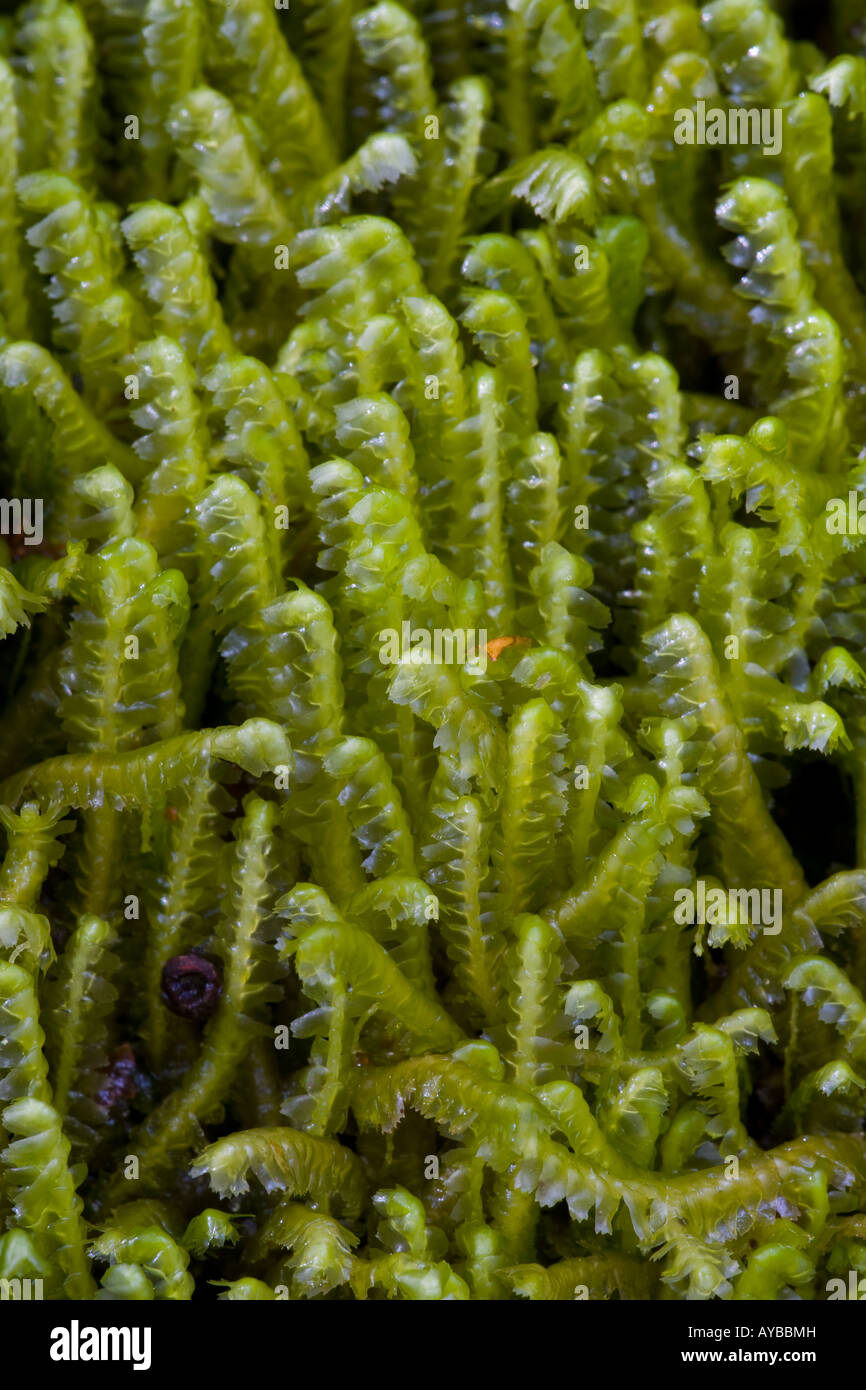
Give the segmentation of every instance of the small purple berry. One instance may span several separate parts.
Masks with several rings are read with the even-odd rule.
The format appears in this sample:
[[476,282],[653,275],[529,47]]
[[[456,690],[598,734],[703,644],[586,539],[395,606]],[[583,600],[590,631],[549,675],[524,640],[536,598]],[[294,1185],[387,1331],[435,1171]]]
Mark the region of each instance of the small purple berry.
[[219,962],[197,950],[193,950],[173,957],[163,966],[161,979],[163,1002],[177,1016],[200,1022],[210,1019],[217,1007],[222,993],[222,971]]

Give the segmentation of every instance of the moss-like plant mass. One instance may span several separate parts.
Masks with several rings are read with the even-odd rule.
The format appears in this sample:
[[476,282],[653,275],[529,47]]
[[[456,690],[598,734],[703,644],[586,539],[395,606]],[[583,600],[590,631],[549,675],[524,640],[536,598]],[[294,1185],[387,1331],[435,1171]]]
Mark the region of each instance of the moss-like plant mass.
[[866,29],[859,0],[828,0],[813,16],[785,0],[409,0],[36,0],[0,17],[0,696],[0,1279],[41,1279],[46,1299],[780,1300],[849,1297],[866,1267]]

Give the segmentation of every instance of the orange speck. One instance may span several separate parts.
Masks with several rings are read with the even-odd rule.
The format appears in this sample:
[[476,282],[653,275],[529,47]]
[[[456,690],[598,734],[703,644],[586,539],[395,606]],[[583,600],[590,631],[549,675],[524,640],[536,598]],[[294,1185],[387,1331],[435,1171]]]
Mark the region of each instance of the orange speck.
[[166,807],[164,813],[164,818],[173,823],[177,821],[178,817],[178,812],[176,808],[172,807]]
[[526,637],[514,636],[504,636],[491,639],[486,645],[486,650],[490,659],[495,662],[503,650],[514,645],[523,646],[527,646],[531,645],[531,639]]

